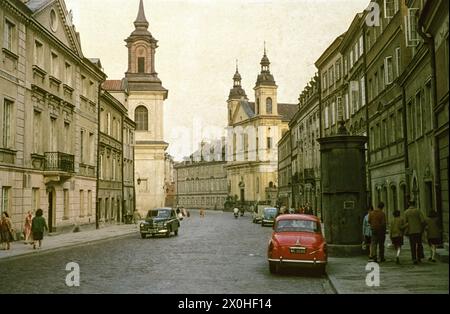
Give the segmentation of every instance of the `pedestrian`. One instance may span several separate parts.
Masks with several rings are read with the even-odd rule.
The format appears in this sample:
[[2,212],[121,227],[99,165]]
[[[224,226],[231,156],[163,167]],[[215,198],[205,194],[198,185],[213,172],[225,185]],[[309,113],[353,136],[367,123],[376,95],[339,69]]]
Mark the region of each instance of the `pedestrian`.
[[426,223],[422,212],[417,208],[414,200],[409,200],[409,207],[404,214],[406,226],[406,233],[409,238],[410,245],[411,249],[411,256],[414,264],[418,264],[424,256],[423,252],[422,235],[424,228]]
[[28,211],[25,217],[24,230],[24,244],[26,244],[30,243],[31,228],[32,220],[32,212],[30,211]]
[[404,232],[406,225],[404,220],[401,216],[401,214],[399,210],[395,210],[393,213],[394,218],[392,220],[390,224],[390,235],[391,241],[396,251],[396,263],[400,265],[400,261],[399,259],[401,251],[401,247],[403,244],[403,240]]
[[200,214],[199,212],[201,218],[204,218],[205,216],[205,211],[202,207],[200,210]]
[[[371,241],[372,255],[371,259],[376,262],[385,262],[384,253],[384,246],[386,231],[386,217],[384,211],[383,213],[384,203],[380,202],[375,210],[372,211],[369,215],[368,220],[371,227],[372,235]],[[377,248],[379,248],[379,259],[377,259]]]
[[429,212],[428,217],[426,220],[426,225],[427,237],[428,243],[430,247],[430,256],[429,261],[434,262],[436,262],[435,258],[436,252],[436,247],[441,244],[441,229],[437,213],[437,212],[433,210]]
[[363,219],[363,231],[362,229],[364,239],[363,246],[363,248],[364,246],[369,258],[373,257],[372,256],[371,244],[372,232],[369,222],[368,217],[369,219],[369,214],[373,211],[373,207],[374,206],[370,205],[366,214]]
[[14,231],[13,229],[11,220],[8,213],[6,212],[7,211],[3,212],[1,216],[0,229],[2,248],[4,250],[10,250],[10,243],[13,239],[13,235]]
[[36,249],[36,244],[39,244],[39,249],[41,248],[44,235],[44,231],[47,230],[48,232],[48,227],[45,219],[43,216],[43,210],[39,208],[36,212],[36,216],[32,219],[32,230],[34,243],[33,245],[33,249]]
[[135,211],[133,213],[133,218],[134,224],[137,224],[141,219],[142,221],[142,217],[140,213],[136,208]]

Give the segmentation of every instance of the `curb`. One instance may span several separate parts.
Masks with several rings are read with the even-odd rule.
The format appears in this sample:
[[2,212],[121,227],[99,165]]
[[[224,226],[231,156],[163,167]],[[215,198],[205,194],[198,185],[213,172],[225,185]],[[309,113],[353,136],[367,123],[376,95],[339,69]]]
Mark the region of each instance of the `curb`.
[[9,261],[26,257],[28,257],[31,255],[41,255],[55,252],[77,247],[88,245],[96,244],[100,242],[105,242],[124,237],[129,236],[137,231],[133,230],[123,234],[111,236],[104,238],[94,240],[90,240],[82,242],[65,245],[58,247],[51,248],[47,248],[43,250],[31,250],[28,252],[24,252],[24,253],[12,256],[0,257],[0,264],[4,261]]
[[336,285],[337,280],[336,279],[333,275],[329,275],[327,271],[327,278],[329,282],[331,287],[333,290],[335,294],[341,294],[337,288]]

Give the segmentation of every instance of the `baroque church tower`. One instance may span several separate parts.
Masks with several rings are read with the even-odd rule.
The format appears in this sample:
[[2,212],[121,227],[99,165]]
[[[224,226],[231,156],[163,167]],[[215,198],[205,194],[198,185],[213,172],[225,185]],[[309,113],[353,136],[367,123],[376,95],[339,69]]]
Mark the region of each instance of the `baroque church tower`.
[[164,100],[168,98],[168,90],[163,87],[155,68],[155,54],[158,42],[148,30],[149,24],[145,15],[143,0],[140,0],[138,15],[134,23],[135,29],[125,41],[128,49],[128,69],[124,76],[128,92],[128,111],[131,119],[135,121],[136,125],[135,152],[135,176],[136,198],[136,209],[143,214],[152,208],[164,206],[165,195],[164,188],[165,179],[164,158],[168,143],[164,142],[163,109]]
[[261,67],[261,72],[258,76],[254,89],[255,93],[255,114],[263,116],[268,115],[278,115],[277,94],[277,90],[278,86],[276,84],[273,76],[270,71],[270,62],[267,56],[266,49],[264,46],[264,54],[260,63]]

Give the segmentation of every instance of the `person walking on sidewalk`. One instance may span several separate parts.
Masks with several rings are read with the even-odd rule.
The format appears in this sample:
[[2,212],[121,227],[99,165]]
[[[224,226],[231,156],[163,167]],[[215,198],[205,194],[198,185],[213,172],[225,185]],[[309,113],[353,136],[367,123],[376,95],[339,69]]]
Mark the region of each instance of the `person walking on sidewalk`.
[[406,210],[404,215],[406,224],[406,233],[409,238],[411,250],[411,256],[414,264],[418,264],[424,256],[423,251],[422,239],[422,235],[425,225],[425,220],[422,212],[417,208],[414,200],[409,200],[409,208]]
[[429,243],[431,253],[430,256],[429,261],[436,262],[435,258],[436,252],[436,247],[441,244],[441,228],[439,222],[438,216],[436,211],[433,210],[429,212],[428,217],[426,220],[426,226],[428,245]]
[[47,224],[44,217],[42,217],[43,215],[43,210],[39,208],[36,212],[36,216],[32,219],[32,230],[34,243],[33,245],[33,249],[36,249],[36,244],[39,244],[38,248],[41,248],[45,230],[49,231],[48,230]]
[[371,204],[368,209],[368,211],[363,220],[363,231],[362,229],[364,240],[364,244],[366,252],[370,258],[372,257],[371,242],[372,235],[372,231],[369,222],[369,214],[373,211],[373,207]]
[[396,263],[400,265],[400,262],[399,257],[401,252],[401,248],[404,242],[403,243],[404,232],[406,225],[403,218],[402,219],[401,214],[399,210],[395,210],[393,213],[394,218],[393,219],[390,224],[390,235],[391,241],[396,251]]
[[29,210],[26,216],[25,215],[24,232],[24,243],[27,244],[29,243],[31,232],[32,216],[32,212],[30,211]]
[[10,243],[13,239],[13,229],[11,220],[8,213],[6,211],[2,213],[0,221],[0,234],[2,246],[3,251],[4,250],[10,250]]
[[[372,260],[376,262],[385,262],[384,251],[384,247],[386,232],[386,217],[384,211],[383,213],[384,203],[380,202],[377,208],[370,213],[368,219],[372,232],[371,246],[372,250]],[[377,246],[379,249],[379,258],[377,261]]]

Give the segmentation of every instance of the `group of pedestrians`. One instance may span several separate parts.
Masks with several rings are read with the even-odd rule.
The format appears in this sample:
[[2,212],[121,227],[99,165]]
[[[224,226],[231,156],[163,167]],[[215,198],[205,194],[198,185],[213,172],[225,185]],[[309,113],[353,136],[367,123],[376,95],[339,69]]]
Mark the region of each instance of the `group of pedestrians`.
[[[43,209],[37,209],[34,218],[31,211],[28,211],[25,217],[24,222],[24,226],[23,230],[24,236],[24,244],[33,244],[33,249],[41,248],[45,230],[49,230],[45,219],[43,216]],[[13,242],[15,238],[15,232],[9,213],[5,211],[6,212],[2,212],[0,223],[0,240],[2,245],[1,250],[11,250],[11,242]]]
[[[389,225],[389,235],[393,246],[396,252],[396,263],[400,265],[400,255],[405,234],[409,239],[411,251],[411,257],[414,264],[418,264],[425,256],[422,242],[422,238],[425,232],[430,246],[430,255],[429,260],[435,262],[436,247],[441,243],[441,231],[436,211],[430,211],[426,219],[422,212],[416,206],[415,201],[411,200],[408,207],[402,216],[399,210],[395,210]],[[375,209],[369,207],[368,212],[363,221],[363,228],[364,244],[368,252],[369,260],[377,262],[385,262],[385,247],[384,247],[387,230],[386,214],[383,211],[385,204],[381,201]]]

